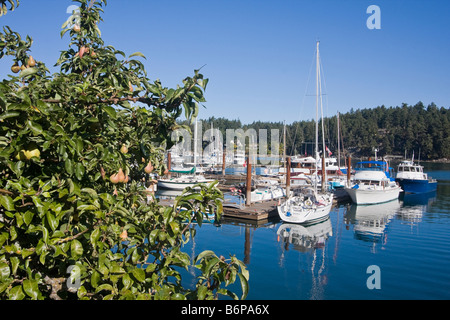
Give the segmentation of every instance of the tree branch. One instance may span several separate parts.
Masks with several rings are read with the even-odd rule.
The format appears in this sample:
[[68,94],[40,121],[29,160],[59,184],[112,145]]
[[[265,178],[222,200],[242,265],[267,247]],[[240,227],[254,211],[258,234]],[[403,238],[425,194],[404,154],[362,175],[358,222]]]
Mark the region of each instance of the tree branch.
[[[83,101],[83,103],[94,104],[109,104],[113,103],[116,104],[120,102],[127,101],[140,102],[146,104],[150,106],[152,105],[154,106],[161,107],[161,105],[158,101],[158,99],[151,98],[145,97],[135,97],[127,96],[129,97],[118,98],[100,99],[96,101],[88,102]],[[43,99],[42,101],[46,103],[62,103],[67,102],[67,100],[57,99]],[[73,102],[77,103],[81,102],[80,100],[76,100]]]

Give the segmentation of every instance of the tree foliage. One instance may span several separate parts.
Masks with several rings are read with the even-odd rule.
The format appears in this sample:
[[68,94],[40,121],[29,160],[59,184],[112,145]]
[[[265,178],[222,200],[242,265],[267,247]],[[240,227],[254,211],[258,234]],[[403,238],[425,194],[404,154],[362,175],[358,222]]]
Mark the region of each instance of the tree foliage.
[[[205,101],[203,94],[208,80],[197,70],[175,89],[163,87],[159,80],[150,81],[142,62],[145,57],[139,52],[128,55],[103,42],[98,26],[106,1],[77,0],[80,9],[63,26],[61,36],[70,36],[70,42],[56,63],[60,71],[51,75],[43,62],[34,59],[30,54],[32,39],[27,36],[25,40],[7,26],[0,34],[0,58],[6,55],[13,57],[12,76],[0,84],[0,299],[212,299],[221,295],[238,296],[224,287],[239,278],[245,298],[248,288],[246,266],[233,256],[228,259],[218,257],[210,251],[199,254],[193,262],[181,249],[195,234],[194,222],[201,224],[203,208],[220,217],[222,195],[215,183],[187,191],[177,199],[174,207],[164,207],[152,196],[147,194],[145,185],[150,179],[143,169],[149,164],[161,176],[165,171],[163,146],[171,147],[170,133],[179,126],[176,121],[183,112],[189,121],[198,115],[198,104]],[[194,288],[182,287],[180,270],[194,264],[203,272]]]
[[[450,159],[450,109],[442,107],[438,108],[433,102],[425,107],[421,101],[412,106],[406,104],[396,107],[390,107],[380,106],[375,108],[352,110],[346,113],[340,114],[340,125],[341,147],[345,148],[345,152],[357,157],[368,157],[374,155],[374,148],[377,148],[382,155],[404,155],[406,150],[409,155],[414,151],[417,156],[420,151],[421,159]],[[312,119],[303,121],[297,121],[286,125],[287,130],[286,149],[288,154],[313,154],[313,147],[311,143],[315,141],[315,123]],[[252,128],[256,130],[265,129],[269,131],[273,129],[283,130],[283,122],[264,122],[256,121],[250,124],[242,124],[240,120],[232,120],[212,117],[204,121],[205,127],[209,127],[211,123],[225,136],[225,130],[229,128],[236,129],[241,128],[245,130]],[[325,132],[325,139],[327,147],[336,154],[338,149],[337,124],[337,116],[324,118]],[[319,129],[319,141],[321,141],[321,133]]]

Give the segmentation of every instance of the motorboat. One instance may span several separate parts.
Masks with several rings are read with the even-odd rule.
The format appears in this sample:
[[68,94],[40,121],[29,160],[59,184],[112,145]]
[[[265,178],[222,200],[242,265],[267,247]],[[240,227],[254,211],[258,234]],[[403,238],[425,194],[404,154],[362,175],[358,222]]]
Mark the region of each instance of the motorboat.
[[423,165],[415,164],[413,160],[404,160],[399,164],[395,180],[399,183],[402,189],[406,193],[422,193],[431,192],[437,190],[437,180],[434,179],[428,176],[428,174],[423,172]]
[[401,188],[391,176],[391,170],[386,161],[380,161],[373,160],[358,162],[355,167],[355,174],[353,180],[347,182],[345,189],[354,203],[364,205],[381,203],[391,201],[398,198]]

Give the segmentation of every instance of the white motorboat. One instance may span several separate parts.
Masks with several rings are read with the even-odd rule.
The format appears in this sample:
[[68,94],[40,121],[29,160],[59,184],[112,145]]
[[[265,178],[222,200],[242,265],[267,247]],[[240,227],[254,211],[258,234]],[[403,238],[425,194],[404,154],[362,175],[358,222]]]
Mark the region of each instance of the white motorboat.
[[398,198],[401,188],[391,177],[388,165],[386,161],[363,161],[357,163],[355,167],[355,175],[352,181],[346,185],[345,189],[354,203],[364,205],[381,203],[391,201]]

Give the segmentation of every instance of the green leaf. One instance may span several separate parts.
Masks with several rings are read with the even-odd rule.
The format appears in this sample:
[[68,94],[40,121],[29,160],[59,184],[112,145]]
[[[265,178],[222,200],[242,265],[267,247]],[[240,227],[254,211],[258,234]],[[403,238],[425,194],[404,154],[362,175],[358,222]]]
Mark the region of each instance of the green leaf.
[[53,232],[54,231],[55,231],[59,224],[58,220],[56,218],[51,212],[47,211],[46,215],[47,221],[49,225]]
[[65,169],[68,174],[71,175],[73,174],[73,168],[72,161],[70,159],[66,159],[65,162]]
[[145,271],[142,269],[138,268],[134,268],[132,271],[133,276],[140,282],[144,282],[146,277],[145,276]]
[[186,300],[186,298],[183,294],[179,293],[174,293],[176,294],[171,295],[171,300]]
[[27,123],[28,128],[32,131],[34,135],[39,135],[43,133],[43,129],[41,125],[30,120],[28,120]]
[[92,273],[91,280],[91,286],[92,284],[93,288],[97,288],[99,283],[101,279],[101,274],[99,272],[95,271]]
[[97,193],[94,189],[90,188],[85,188],[81,189],[81,192],[84,192],[89,194],[93,199],[97,199],[98,198],[98,194]]
[[14,202],[13,202],[12,198],[6,195],[0,195],[0,203],[5,209],[9,211],[13,211],[15,210],[14,206]]
[[25,295],[22,289],[22,285],[20,285],[13,287],[9,292],[9,299],[12,300],[23,300],[25,297]]
[[100,236],[100,230],[101,229],[97,228],[91,233],[90,237],[90,241],[95,249],[96,246],[96,243],[98,240]]
[[197,299],[200,300],[204,300],[207,292],[208,290],[206,286],[201,285],[197,290]]
[[209,256],[216,256],[214,252],[210,250],[206,250],[202,252],[195,258],[194,263],[196,263],[202,259]]
[[37,300],[39,295],[38,282],[35,280],[28,280],[28,279],[23,281],[23,288],[26,294],[32,298],[32,299]]
[[115,119],[117,118],[117,114],[115,109],[113,107],[109,106],[105,106],[104,108],[103,106],[103,109],[111,118]]
[[134,56],[139,56],[145,59],[147,58],[140,52],[136,52],[134,53],[129,56],[130,58]]
[[1,262],[0,263],[0,282],[2,282],[6,280],[10,275],[10,268],[7,263]]
[[99,286],[96,289],[96,293],[97,293],[103,290],[109,291],[113,291],[113,287],[109,284],[103,284]]
[[172,230],[175,235],[179,233],[180,231],[180,225],[175,221],[173,221],[169,223]]
[[26,68],[26,69],[21,71],[19,75],[19,78],[22,78],[27,76],[32,75],[38,72],[38,68]]
[[205,274],[208,276],[210,276],[212,270],[220,261],[220,259],[216,257],[215,257],[208,261],[205,271]]
[[203,201],[203,196],[199,193],[192,193],[194,194],[185,195],[187,196],[182,196],[182,200],[190,200],[195,199],[193,200]]
[[0,116],[0,120],[4,120],[8,118],[11,118],[20,116],[20,112],[14,111],[7,111],[3,113]]
[[249,288],[248,283],[248,282],[245,276],[244,276],[240,273],[238,273],[239,279],[240,277],[241,286],[243,294],[241,298],[243,300],[247,297]]
[[149,241],[151,245],[155,244],[155,241],[159,233],[159,230],[157,229],[155,229],[151,231],[149,237]]
[[83,253],[83,249],[82,245],[78,240],[74,239],[71,243],[71,255],[72,259],[76,260],[80,257],[81,257]]
[[85,168],[81,162],[80,162],[76,164],[75,171],[75,176],[76,176],[78,180],[82,180],[85,173]]

